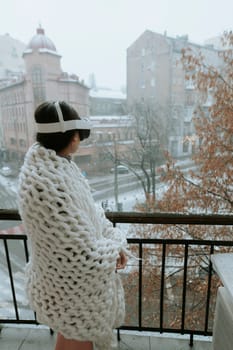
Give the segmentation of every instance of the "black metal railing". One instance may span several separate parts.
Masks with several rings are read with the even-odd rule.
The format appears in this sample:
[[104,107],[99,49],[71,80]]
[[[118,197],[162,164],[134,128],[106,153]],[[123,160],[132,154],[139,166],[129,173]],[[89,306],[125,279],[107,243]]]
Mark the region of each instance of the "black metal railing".
[[[217,288],[211,290],[214,271],[209,256],[217,251],[219,253],[221,248],[225,249],[233,247],[233,241],[220,240],[175,239],[127,238],[129,244],[138,246],[138,255],[139,259],[138,268],[138,316],[137,325],[124,325],[121,329],[141,331],[160,332],[183,334],[190,334],[190,346],[193,346],[193,339],[194,335],[212,336],[212,325],[210,325],[210,307],[212,306],[212,318],[214,313]],[[188,261],[190,247],[203,247],[204,246],[209,249],[203,253],[207,257],[206,266],[206,279],[207,283],[206,294],[206,301],[204,307],[204,314],[203,327],[199,328],[191,327],[186,327],[186,310],[187,304],[186,300],[187,292],[187,273],[189,268]],[[216,214],[212,215],[191,214],[157,213],[125,213],[114,212],[105,214],[115,225],[119,223],[126,224],[143,224],[166,225],[178,225],[229,226],[233,227],[233,215],[220,215]],[[161,271],[159,301],[159,313],[158,326],[143,326],[143,307],[142,303],[143,295],[142,289],[143,285],[143,251],[147,246],[152,244],[156,246],[160,245],[162,253],[161,256]],[[166,262],[166,251],[169,246],[180,246],[184,247],[184,253],[182,257],[183,265],[182,271],[183,275],[182,292],[182,302],[178,311],[181,314],[180,321],[176,323],[176,327],[166,327],[164,324],[164,294],[165,290]],[[214,304],[211,306],[211,293]]]
[[[193,335],[212,335],[212,325],[210,321],[210,310],[213,315],[216,292],[218,284],[213,284],[213,278],[214,274],[209,256],[220,251],[220,247],[227,249],[233,248],[233,241],[215,240],[171,239],[139,238],[128,238],[128,245],[133,247],[134,253],[139,259],[133,261],[132,265],[123,276],[123,281],[129,292],[128,297],[126,292],[126,306],[132,296],[130,289],[134,288],[137,301],[133,300],[134,304],[128,311],[128,321],[117,331],[120,336],[120,329],[159,332],[190,334],[190,346],[193,346]],[[38,324],[34,313],[24,315],[25,308],[18,300],[16,288],[16,281],[17,269],[14,265],[11,258],[12,253],[8,246],[13,242],[21,242],[24,264],[28,263],[29,255],[27,245],[27,237],[23,234],[0,234],[0,241],[4,254],[2,262],[9,281],[9,292],[12,296],[7,309],[11,308],[11,315],[5,316],[1,304],[3,289],[0,282],[0,324],[9,323]],[[115,224],[137,224],[194,225],[233,226],[233,215],[191,215],[160,213],[153,214],[108,212],[107,217]],[[204,281],[205,285],[203,297],[205,300],[203,308],[203,299],[201,306],[203,313],[202,326],[195,327],[190,321],[190,314],[188,296],[193,291],[189,286],[189,268],[194,269],[191,265],[196,253],[205,259],[203,270],[205,275]],[[180,291],[180,301],[170,302],[166,294],[167,289],[166,284],[169,269],[168,262],[171,257],[171,253],[177,246],[180,253],[179,258],[180,263],[176,270],[176,279],[173,273],[168,277],[179,282],[179,286],[174,291]],[[152,282],[157,283],[153,297],[157,302],[157,309],[153,311],[153,303],[146,299],[151,297],[145,291],[145,281],[147,277],[148,268],[156,270]],[[0,210],[0,221],[20,221],[20,216],[16,210]],[[176,321],[171,323],[170,311],[171,304],[177,304],[173,315],[180,314]],[[152,258],[149,265],[146,256],[152,250],[156,252],[156,264]],[[131,286],[128,278],[133,270],[133,285]],[[152,317],[149,312],[157,315]],[[132,310],[134,316],[129,315]]]

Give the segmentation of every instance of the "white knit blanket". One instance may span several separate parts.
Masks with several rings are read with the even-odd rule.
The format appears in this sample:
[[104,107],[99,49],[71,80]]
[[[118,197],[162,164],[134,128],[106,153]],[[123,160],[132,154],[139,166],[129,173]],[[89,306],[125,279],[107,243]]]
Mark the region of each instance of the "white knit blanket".
[[19,178],[19,193],[18,197],[19,211],[29,240],[30,254],[30,260],[27,269],[27,293],[31,307],[36,312],[38,321],[61,333],[67,338],[93,341],[98,349],[109,349],[112,333],[112,329],[122,324],[124,317],[124,295],[122,286],[119,276],[115,271],[116,261],[120,250],[124,250],[126,241],[121,232],[115,228],[105,217],[103,210],[95,205],[87,182],[74,162],[59,156],[53,151],[35,144],[28,151]]

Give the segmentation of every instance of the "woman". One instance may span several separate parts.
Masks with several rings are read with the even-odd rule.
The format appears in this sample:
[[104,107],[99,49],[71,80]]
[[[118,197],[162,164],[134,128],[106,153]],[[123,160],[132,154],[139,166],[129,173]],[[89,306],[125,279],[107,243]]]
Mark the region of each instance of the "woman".
[[30,259],[27,269],[27,292],[32,309],[36,312],[38,321],[45,324],[58,333],[55,350],[92,350],[94,345],[96,349],[109,350],[112,336],[112,329],[121,325],[124,318],[124,298],[122,285],[116,270],[124,268],[127,262],[125,251],[126,240],[122,235],[105,217],[103,210],[95,206],[88,184],[79,169],[71,159],[71,155],[77,151],[80,142],[88,137],[90,133],[90,124],[80,118],[75,110],[65,102],[45,102],[38,107],[35,112],[35,118],[37,129],[37,142],[28,150],[19,178],[19,211],[30,243]]

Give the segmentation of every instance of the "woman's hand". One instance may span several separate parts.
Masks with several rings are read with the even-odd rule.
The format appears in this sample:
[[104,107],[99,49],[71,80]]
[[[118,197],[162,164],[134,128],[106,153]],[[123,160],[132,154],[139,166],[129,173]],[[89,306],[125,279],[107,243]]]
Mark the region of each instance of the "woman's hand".
[[124,269],[127,263],[127,259],[128,261],[127,257],[124,252],[121,251],[119,254],[119,257],[117,259],[116,266],[116,270]]

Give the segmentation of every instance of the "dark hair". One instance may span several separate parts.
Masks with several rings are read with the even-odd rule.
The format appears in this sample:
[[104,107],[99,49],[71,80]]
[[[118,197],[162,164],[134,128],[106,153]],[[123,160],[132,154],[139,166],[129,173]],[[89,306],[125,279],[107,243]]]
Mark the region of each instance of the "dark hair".
[[[84,140],[86,138],[90,136],[90,130],[80,130],[74,129],[76,130],[69,130],[63,133],[62,132],[50,133],[36,133],[36,140],[42,145],[46,148],[52,149],[58,152],[62,150],[68,146],[71,140],[77,132],[79,133],[80,141]],[[36,123],[47,123],[58,122],[59,120],[54,102],[44,102],[36,108],[34,116]],[[78,114],[76,110],[65,102],[61,101],[59,103],[63,116],[63,120],[72,120],[81,119]]]

